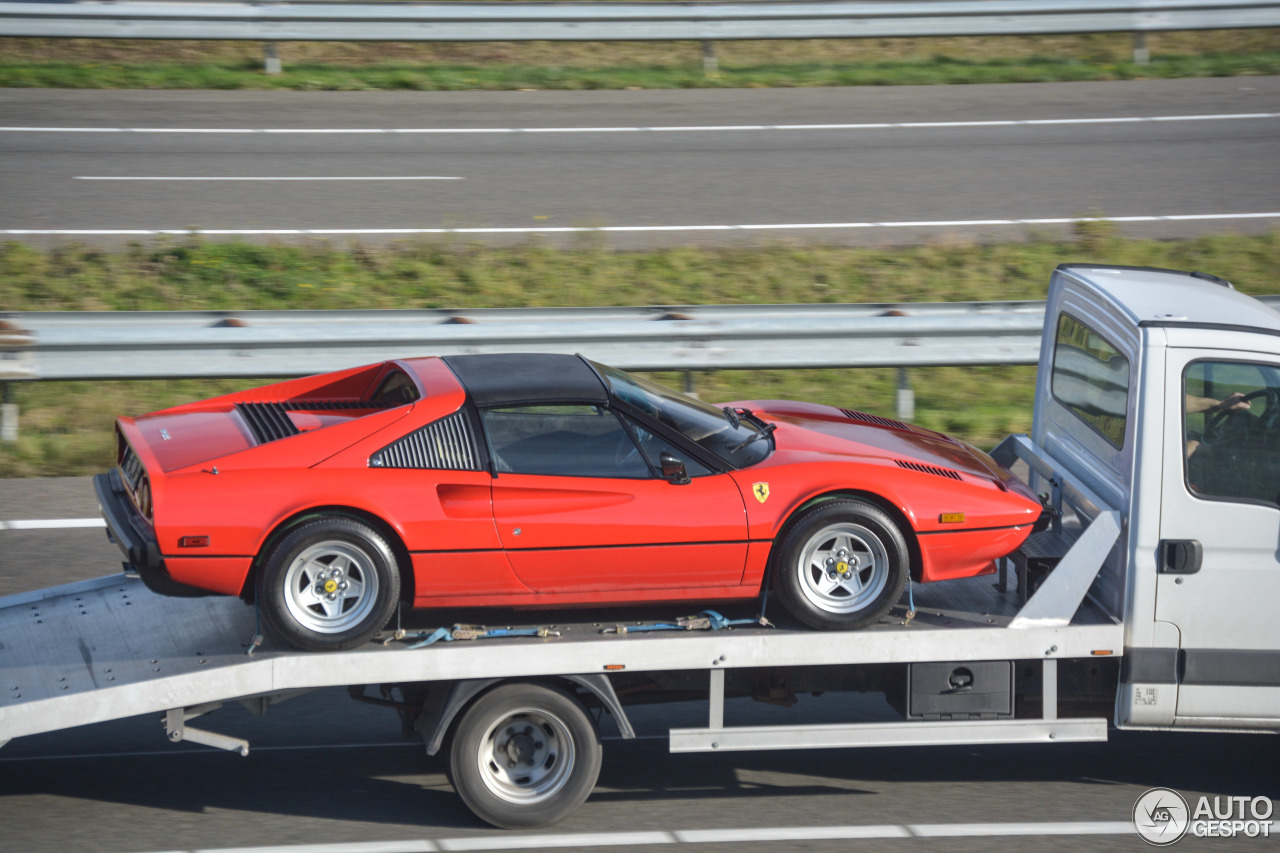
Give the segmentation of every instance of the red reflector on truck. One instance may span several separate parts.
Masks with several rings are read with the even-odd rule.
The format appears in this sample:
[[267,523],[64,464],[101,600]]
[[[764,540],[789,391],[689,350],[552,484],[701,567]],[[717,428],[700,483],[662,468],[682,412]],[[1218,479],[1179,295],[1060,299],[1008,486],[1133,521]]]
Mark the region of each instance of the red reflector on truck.
[[178,543],[179,547],[186,548],[197,548],[208,547],[209,543],[209,536],[204,535],[198,536],[184,536],[179,539]]

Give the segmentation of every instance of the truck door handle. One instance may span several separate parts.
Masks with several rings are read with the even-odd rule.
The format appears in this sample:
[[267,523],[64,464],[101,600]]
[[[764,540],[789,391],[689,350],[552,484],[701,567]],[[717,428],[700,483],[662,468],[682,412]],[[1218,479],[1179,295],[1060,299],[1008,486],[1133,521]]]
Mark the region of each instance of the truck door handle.
[[1163,540],[1159,543],[1158,556],[1159,572],[1170,574],[1190,574],[1197,573],[1201,568],[1203,553],[1202,544],[1197,540]]

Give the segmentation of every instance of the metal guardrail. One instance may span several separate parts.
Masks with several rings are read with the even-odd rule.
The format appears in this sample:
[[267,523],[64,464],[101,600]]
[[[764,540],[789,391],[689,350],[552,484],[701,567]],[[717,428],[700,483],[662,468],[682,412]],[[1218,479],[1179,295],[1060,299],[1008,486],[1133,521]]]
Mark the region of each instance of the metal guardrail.
[[1272,0],[911,0],[904,2],[813,2],[806,0],[763,2],[570,2],[448,2],[231,2],[99,2],[95,0],[54,0],[50,2],[0,2],[0,36],[98,38],[360,41],[692,40],[916,37],[972,35],[1021,35],[1090,32],[1143,32],[1280,26],[1280,5]]
[[[750,369],[899,367],[898,418],[912,420],[914,404],[906,373],[908,367],[1036,364],[1038,359],[1045,303],[1037,301],[1001,302],[758,305],[529,309],[306,311],[66,312],[20,312],[0,315],[0,382],[4,406],[0,419],[0,439],[17,440],[17,407],[8,400],[12,382],[44,380],[123,380],[302,376],[394,358],[484,352],[575,352],[624,369],[643,371],[686,371]],[[1280,296],[1263,296],[1260,301],[1280,310]]]
[[575,352],[626,369],[647,371],[1002,364],[1031,364],[1037,360],[1044,305],[1039,302],[987,303],[689,306],[642,308],[497,309],[464,311],[31,312],[6,315],[7,323],[30,332],[29,374],[23,378],[45,380],[210,378],[288,376],[312,374],[390,358],[480,352]]
[[[117,312],[29,312],[0,315],[13,345],[0,348],[5,363],[22,367],[0,374],[0,380],[75,380],[263,377],[313,374],[391,358],[481,352],[577,352],[624,369],[648,371],[1033,364],[1038,360],[1044,302],[1003,302],[761,305],[443,310]],[[1260,297],[1263,302],[1280,309],[1280,296]]]

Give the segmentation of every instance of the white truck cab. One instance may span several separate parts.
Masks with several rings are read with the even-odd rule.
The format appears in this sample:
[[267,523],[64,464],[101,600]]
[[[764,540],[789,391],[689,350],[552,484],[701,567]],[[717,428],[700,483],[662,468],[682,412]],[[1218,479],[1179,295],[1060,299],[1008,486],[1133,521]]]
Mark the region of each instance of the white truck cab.
[[[1114,722],[1121,727],[1267,728],[1280,726],[1280,314],[1210,275],[1140,268],[1064,265],[1057,269],[1050,284],[1031,442],[1062,465],[1075,479],[1121,513],[1121,533],[1090,591],[1110,612],[1124,615],[1125,647]],[[1074,520],[1069,508],[1060,522],[1069,539]],[[1032,485],[1049,491],[1059,484],[1044,482]]]

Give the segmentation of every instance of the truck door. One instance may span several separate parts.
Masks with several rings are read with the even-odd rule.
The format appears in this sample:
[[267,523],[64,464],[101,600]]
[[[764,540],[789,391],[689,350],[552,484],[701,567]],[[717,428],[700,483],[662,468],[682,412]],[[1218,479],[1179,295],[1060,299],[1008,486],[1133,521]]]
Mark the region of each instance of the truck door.
[[1228,727],[1234,721],[1280,720],[1280,357],[1212,350],[1170,349],[1167,365],[1164,462],[1156,610],[1156,619],[1176,625],[1179,633],[1177,723]]

